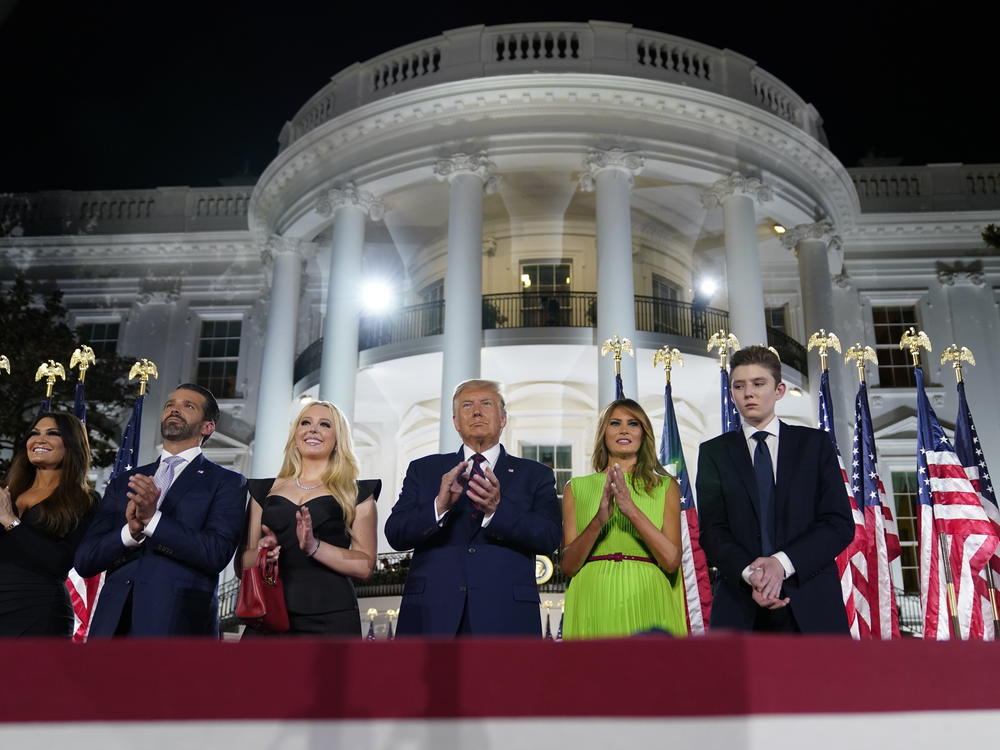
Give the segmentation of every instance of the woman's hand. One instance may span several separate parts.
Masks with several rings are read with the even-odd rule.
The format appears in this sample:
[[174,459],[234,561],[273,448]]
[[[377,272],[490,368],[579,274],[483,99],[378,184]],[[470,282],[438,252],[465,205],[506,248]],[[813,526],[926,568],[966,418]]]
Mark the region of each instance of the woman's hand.
[[612,477],[609,470],[595,517],[601,528],[606,524],[613,512],[614,495],[612,488]]
[[261,530],[262,534],[257,546],[258,551],[261,549],[268,549],[267,558],[270,561],[275,561],[279,558],[281,548],[279,544],[276,536],[266,525],[262,525]]
[[296,533],[299,543],[300,549],[312,558],[319,549],[319,541],[314,537],[310,512],[307,507],[303,507],[298,510],[296,518]]
[[6,487],[0,488],[0,525],[6,526],[16,520],[16,516],[13,511],[12,499],[9,490]]
[[630,520],[634,518],[636,513],[642,513],[633,501],[627,481],[624,474],[621,469],[619,464],[615,463],[609,469],[609,478],[611,482],[614,499],[615,503],[620,511]]

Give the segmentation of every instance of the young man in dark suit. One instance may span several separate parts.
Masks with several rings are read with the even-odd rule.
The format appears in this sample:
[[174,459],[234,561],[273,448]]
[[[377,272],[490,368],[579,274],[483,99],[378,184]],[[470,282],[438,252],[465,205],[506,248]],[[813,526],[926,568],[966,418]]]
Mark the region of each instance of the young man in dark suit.
[[551,554],[561,540],[561,512],[555,491],[553,470],[537,462],[508,455],[498,440],[507,421],[505,405],[498,382],[471,379],[458,385],[453,396],[453,422],[464,443],[457,453],[427,456],[410,463],[398,500],[386,522],[384,535],[395,550],[414,550],[403,594],[397,629],[398,635],[541,635],[539,599],[535,578],[535,554]]
[[210,462],[204,456],[200,446],[214,431],[220,412],[213,394],[196,384],[182,384],[169,395],[160,417],[163,451],[158,461],[117,477],[108,486],[95,519],[76,554],[75,568],[84,578],[106,571],[106,578],[90,623],[90,637],[201,635],[219,637],[217,588],[219,573],[230,561],[241,537],[245,506],[245,480],[241,475]]
[[784,423],[775,417],[775,406],[785,393],[778,357],[764,346],[749,346],[734,353],[730,360],[731,393],[744,422],[742,429],[721,435],[700,445],[696,486],[702,544],[711,565],[719,569],[711,616],[711,627],[767,632],[848,633],[848,629],[835,558],[853,540],[854,526],[843,480],[830,437],[821,430]]

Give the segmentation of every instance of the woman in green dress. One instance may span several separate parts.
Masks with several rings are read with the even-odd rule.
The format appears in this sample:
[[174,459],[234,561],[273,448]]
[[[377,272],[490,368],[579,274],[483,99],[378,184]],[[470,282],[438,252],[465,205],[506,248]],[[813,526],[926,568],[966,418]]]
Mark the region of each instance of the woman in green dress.
[[675,635],[687,634],[683,583],[678,571],[681,559],[680,495],[676,484],[657,460],[652,424],[640,404],[630,399],[617,399],[603,411],[596,434],[592,462],[595,474],[573,478],[565,488],[563,502],[564,541],[560,567],[572,580],[566,591],[563,635],[567,639],[627,636],[647,631],[665,631]]

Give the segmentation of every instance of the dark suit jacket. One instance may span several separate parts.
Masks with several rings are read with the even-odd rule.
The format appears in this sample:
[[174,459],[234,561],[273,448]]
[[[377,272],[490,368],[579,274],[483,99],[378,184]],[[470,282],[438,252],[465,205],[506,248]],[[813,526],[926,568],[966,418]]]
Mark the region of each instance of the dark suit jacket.
[[[779,433],[775,518],[776,526],[775,549],[786,552],[796,572],[784,582],[783,590],[797,624],[803,633],[847,633],[847,624],[835,558],[853,540],[854,526],[842,476],[830,438],[821,430],[781,423]],[[752,630],[758,607],[751,597],[751,589],[740,576],[745,567],[761,554],[758,493],[750,455],[742,429],[721,435],[700,445],[696,486],[702,545],[710,563],[719,569],[711,616],[711,626]]]
[[472,634],[499,634],[540,635],[539,597],[535,580],[535,554],[551,554],[561,539],[561,512],[556,495],[553,471],[537,462],[510,456],[502,449],[493,471],[500,483],[501,496],[496,513],[484,530],[481,516],[464,493],[438,525],[434,505],[442,477],[462,460],[462,452],[428,456],[410,463],[398,500],[385,524],[387,541],[397,550],[414,550],[403,594],[397,632],[402,635],[456,635],[465,607]]
[[[217,589],[219,574],[232,558],[242,532],[246,494],[244,477],[207,460],[203,454],[196,457],[171,486],[160,507],[161,517],[152,536],[137,548],[126,547],[121,540],[121,530],[124,524],[128,475],[122,474],[108,485],[96,518],[76,553],[76,571],[85,577],[107,572],[90,627],[90,637],[109,637],[114,634],[132,592],[131,636],[218,635],[218,608]],[[131,473],[155,474],[159,461]]]

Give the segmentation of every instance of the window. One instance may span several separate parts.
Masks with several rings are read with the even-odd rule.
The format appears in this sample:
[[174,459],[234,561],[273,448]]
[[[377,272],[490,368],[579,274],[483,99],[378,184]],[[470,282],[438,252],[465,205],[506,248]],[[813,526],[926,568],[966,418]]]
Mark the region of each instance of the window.
[[904,591],[908,594],[919,594],[919,568],[917,526],[918,496],[917,475],[913,472],[892,472],[891,477],[901,549],[900,563],[902,572],[902,582]]
[[915,377],[912,366],[912,360],[908,351],[899,348],[899,341],[906,330],[911,326],[919,328],[916,317],[916,310],[914,306],[898,305],[872,306],[873,325],[880,387],[893,387],[908,388],[915,387]]
[[679,306],[673,303],[680,299],[680,287],[676,284],[659,275],[653,274],[652,278],[653,314],[653,331],[658,333],[681,334],[681,310]]
[[442,278],[425,287],[418,293],[421,305],[420,320],[421,336],[440,335],[443,331],[444,305],[444,282]]
[[560,500],[562,499],[563,489],[572,476],[572,450],[570,445],[535,444],[522,443],[520,449],[521,457],[535,460],[553,469],[556,480],[556,491]]
[[520,280],[522,292],[522,311],[523,325],[527,327],[560,326],[570,325],[571,303],[570,299],[571,273],[571,264],[567,262],[555,262],[551,263],[522,263]]
[[202,322],[197,363],[196,383],[211,390],[217,398],[232,398],[237,397],[236,385],[241,337],[241,320],[207,320]]
[[81,344],[90,346],[98,358],[117,355],[120,324],[116,322],[100,322],[84,323],[78,326],[78,334]]
[[766,326],[777,330],[788,335],[787,320],[787,306],[784,305],[779,307],[765,307],[765,320]]

